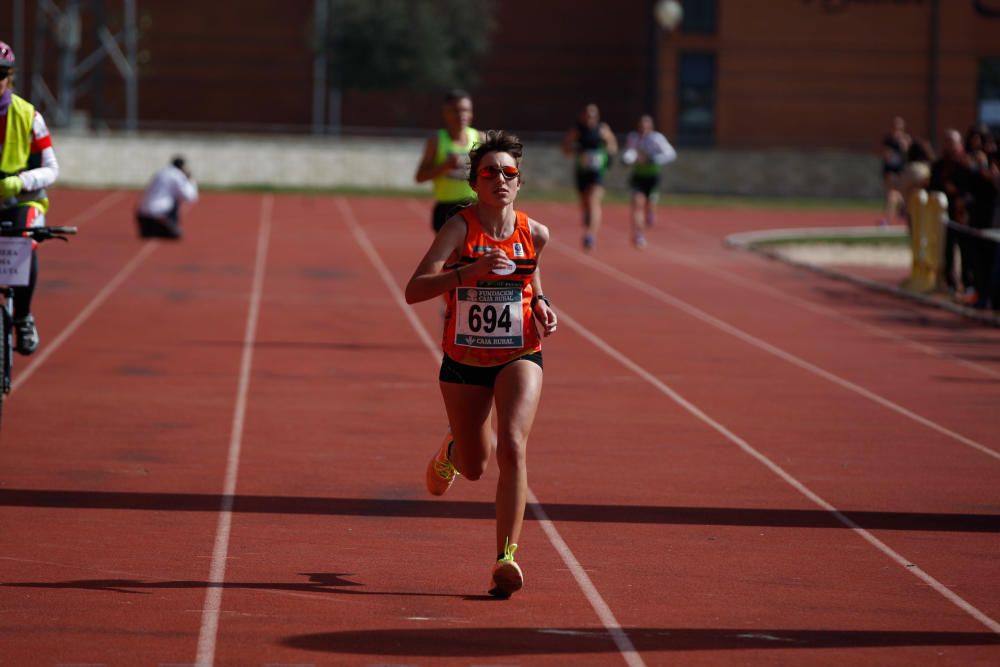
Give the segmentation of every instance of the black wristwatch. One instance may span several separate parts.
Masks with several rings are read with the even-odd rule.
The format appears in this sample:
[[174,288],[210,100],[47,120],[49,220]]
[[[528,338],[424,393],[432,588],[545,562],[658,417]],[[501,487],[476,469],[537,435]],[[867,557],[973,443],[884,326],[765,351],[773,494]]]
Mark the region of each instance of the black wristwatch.
[[551,309],[551,303],[548,297],[543,294],[539,294],[534,296],[532,300],[531,306],[533,309],[538,300],[544,301]]

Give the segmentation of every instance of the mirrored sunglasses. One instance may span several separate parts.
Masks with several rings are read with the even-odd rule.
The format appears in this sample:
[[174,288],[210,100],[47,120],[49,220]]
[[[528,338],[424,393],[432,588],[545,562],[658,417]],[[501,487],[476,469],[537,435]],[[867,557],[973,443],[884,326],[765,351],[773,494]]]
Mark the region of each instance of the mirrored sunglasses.
[[483,178],[490,179],[494,178],[498,175],[502,175],[505,180],[511,180],[515,178],[519,175],[519,169],[515,166],[505,166],[501,168],[494,166],[486,166],[478,168],[478,176]]

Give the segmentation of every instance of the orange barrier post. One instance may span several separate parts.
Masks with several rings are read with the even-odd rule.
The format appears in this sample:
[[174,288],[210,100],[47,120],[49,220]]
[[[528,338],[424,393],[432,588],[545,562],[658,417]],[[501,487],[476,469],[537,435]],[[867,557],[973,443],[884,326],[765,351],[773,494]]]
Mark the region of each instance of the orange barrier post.
[[920,190],[911,194],[907,203],[911,218],[911,250],[912,254],[911,275],[904,285],[906,289],[921,293],[933,292],[941,286],[943,277],[943,247],[945,224],[948,217],[947,199],[943,192]]

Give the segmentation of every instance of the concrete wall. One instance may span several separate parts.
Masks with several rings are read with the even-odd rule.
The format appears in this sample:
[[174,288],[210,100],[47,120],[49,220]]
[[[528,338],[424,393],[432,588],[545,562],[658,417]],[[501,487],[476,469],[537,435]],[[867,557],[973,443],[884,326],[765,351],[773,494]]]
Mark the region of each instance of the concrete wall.
[[[204,186],[231,187],[254,185],[315,188],[342,187],[429,189],[429,185],[415,186],[413,177],[423,144],[423,139],[332,138],[217,135],[168,135],[146,134],[135,136],[63,133],[54,136],[62,185],[136,188],[144,185],[152,173],[176,154],[184,154],[197,180]],[[881,196],[878,159],[871,155],[835,152],[681,150],[678,160],[667,167],[663,189],[668,192],[770,196],[806,196],[872,198]],[[557,145],[527,142],[524,167],[529,188],[543,190],[572,188],[570,161],[559,153]],[[624,191],[627,172],[618,164],[610,171],[608,187]]]

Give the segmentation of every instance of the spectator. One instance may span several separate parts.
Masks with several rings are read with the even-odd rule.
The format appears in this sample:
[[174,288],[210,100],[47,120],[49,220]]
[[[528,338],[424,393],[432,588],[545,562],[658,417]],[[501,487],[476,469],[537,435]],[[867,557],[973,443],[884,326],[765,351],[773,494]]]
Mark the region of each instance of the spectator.
[[967,247],[970,263],[972,284],[975,292],[975,299],[971,304],[977,308],[988,308],[991,302],[991,284],[996,243],[982,236],[981,232],[993,227],[997,209],[1000,186],[1000,169],[995,158],[996,152],[996,143],[986,127],[972,128],[966,136],[966,147],[973,172],[972,183],[972,197],[969,206],[969,225],[980,233],[967,239]]
[[136,212],[136,218],[141,238],[157,238],[180,239],[182,235],[180,220],[180,209],[182,202],[193,203],[199,198],[197,185],[187,168],[183,157],[177,156],[169,164],[156,172],[144,193]]
[[883,225],[892,224],[899,212],[903,203],[901,194],[899,190],[899,179],[905,164],[906,155],[912,140],[905,130],[905,120],[897,115],[893,119],[890,131],[884,136],[881,147],[882,163],[882,174],[885,193],[885,217],[879,222]]
[[912,142],[907,152],[905,164],[899,178],[899,190],[901,198],[901,212],[909,227],[911,223],[909,209],[910,199],[914,192],[928,189],[930,182],[931,166],[935,159],[935,154],[933,148],[927,140],[919,139]]
[[986,143],[991,139],[991,135],[988,129],[985,125],[980,124],[972,126],[968,129],[964,138],[964,147],[966,152],[972,160],[977,161],[984,159],[986,155],[985,150]]
[[[990,306],[995,310],[1000,309],[1000,242],[993,242],[994,250],[992,264],[989,298]],[[991,137],[985,148],[990,166],[990,170],[994,177],[994,182],[1000,187],[1000,155],[998,151],[996,138]],[[992,223],[993,230],[1000,229],[1000,196],[998,196],[994,209]]]
[[[941,156],[931,166],[931,176],[930,189],[942,191],[948,199],[948,218],[961,225],[969,225],[969,203],[972,197],[972,171],[969,167],[969,158],[962,143],[962,136],[956,129],[950,128],[945,131],[941,146]],[[955,260],[956,249],[961,255],[965,244],[964,236],[950,227],[945,231],[944,252],[944,279],[948,289],[957,294],[962,294],[966,288],[971,289],[972,283],[970,276],[956,273]],[[959,271],[963,273],[969,264],[962,257],[959,261]]]

